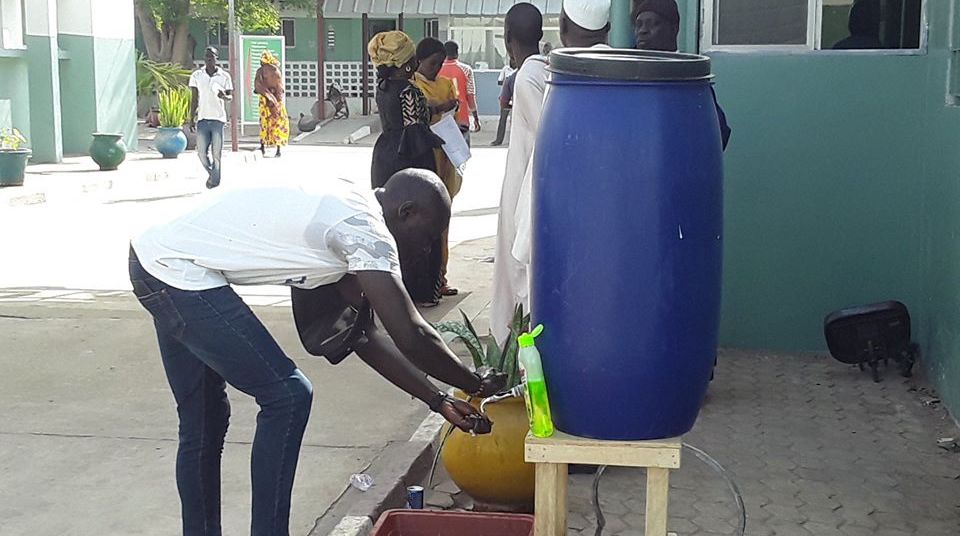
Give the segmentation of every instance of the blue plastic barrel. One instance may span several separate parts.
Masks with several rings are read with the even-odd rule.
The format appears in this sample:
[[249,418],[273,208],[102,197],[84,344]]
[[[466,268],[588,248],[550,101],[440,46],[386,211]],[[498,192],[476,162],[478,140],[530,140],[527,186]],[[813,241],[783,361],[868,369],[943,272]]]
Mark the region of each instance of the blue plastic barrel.
[[537,138],[533,180],[532,310],[534,322],[546,325],[537,347],[541,350],[555,427],[568,434],[599,439],[634,440],[666,438],[684,434],[693,427],[708,386],[716,354],[721,284],[722,190],[722,151],[718,120],[711,92],[710,60],[703,56],[614,49],[568,49],[551,53],[551,79]]

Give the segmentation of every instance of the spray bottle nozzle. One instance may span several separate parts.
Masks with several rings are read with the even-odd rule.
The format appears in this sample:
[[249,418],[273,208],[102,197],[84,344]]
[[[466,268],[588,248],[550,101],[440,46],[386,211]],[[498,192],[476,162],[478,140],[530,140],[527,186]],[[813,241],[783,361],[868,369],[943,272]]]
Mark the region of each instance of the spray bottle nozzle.
[[534,340],[542,333],[544,328],[542,324],[538,324],[531,332],[522,334],[518,337],[519,347],[524,348],[534,346]]

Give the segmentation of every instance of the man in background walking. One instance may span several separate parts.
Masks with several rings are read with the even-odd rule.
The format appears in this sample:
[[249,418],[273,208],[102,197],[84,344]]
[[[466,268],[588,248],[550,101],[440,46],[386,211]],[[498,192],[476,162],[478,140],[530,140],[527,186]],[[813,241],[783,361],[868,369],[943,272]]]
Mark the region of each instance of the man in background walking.
[[512,107],[514,85],[516,69],[513,59],[509,59],[508,64],[502,69],[498,78],[498,83],[501,87],[501,91],[499,99],[500,107],[500,115],[496,138],[490,145],[498,146],[503,143],[506,132],[507,121]]
[[438,75],[453,80],[458,92],[459,102],[459,108],[456,113],[456,120],[461,129],[468,144],[470,143],[470,117],[472,113],[475,124],[475,130],[479,131],[481,126],[476,101],[476,87],[473,69],[468,65],[459,61],[459,45],[454,41],[449,41],[444,44],[446,59]]
[[193,72],[189,80],[192,96],[191,101],[190,128],[197,132],[197,153],[208,175],[207,188],[214,188],[219,185],[221,174],[221,158],[224,127],[228,116],[223,102],[231,99],[233,91],[232,80],[228,72],[217,66],[218,52],[216,48],[211,46],[205,50],[205,66]]

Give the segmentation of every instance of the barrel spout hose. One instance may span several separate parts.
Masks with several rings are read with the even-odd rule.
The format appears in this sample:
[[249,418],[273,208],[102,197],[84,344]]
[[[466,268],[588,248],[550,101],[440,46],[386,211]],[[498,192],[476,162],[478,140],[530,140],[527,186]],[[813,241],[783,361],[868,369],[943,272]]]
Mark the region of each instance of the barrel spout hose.
[[[691,452],[700,460],[708,466],[715,470],[726,483],[735,503],[738,515],[736,534],[740,536],[744,536],[746,527],[746,512],[741,490],[736,482],[725,468],[707,453],[700,449],[687,443],[683,443],[682,447]],[[592,501],[595,513],[597,524],[594,536],[602,536],[606,522],[601,509],[599,493],[600,480],[607,466],[599,466],[594,475]]]

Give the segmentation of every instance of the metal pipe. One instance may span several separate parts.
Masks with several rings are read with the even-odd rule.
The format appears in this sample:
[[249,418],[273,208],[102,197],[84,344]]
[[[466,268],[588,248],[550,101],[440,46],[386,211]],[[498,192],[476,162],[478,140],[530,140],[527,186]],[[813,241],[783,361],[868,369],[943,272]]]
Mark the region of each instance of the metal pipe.
[[499,394],[488,397],[482,400],[480,406],[480,412],[485,415],[485,408],[488,403],[495,403],[506,399],[522,397],[523,395],[523,385],[518,385],[504,393]]
[[235,7],[235,0],[228,0],[229,52],[229,66],[231,78],[233,82],[234,88],[233,94],[230,103],[231,125],[230,129],[231,135],[231,151],[236,153],[239,149],[240,126],[241,120],[239,106],[239,96],[244,90],[243,80],[239,80],[238,72],[239,60],[238,48],[239,44]]
[[361,67],[362,95],[362,114],[367,117],[370,113],[369,90],[369,73],[368,68],[370,60],[368,49],[368,45],[371,37],[369,33],[369,20],[368,13],[364,12],[362,15],[362,56]]
[[316,93],[319,110],[319,119],[325,119],[325,107],[324,103],[325,93],[325,83],[324,76],[325,54],[326,43],[325,28],[325,20],[323,12],[325,0],[316,0],[316,6],[317,24],[316,28],[317,36],[317,89]]

